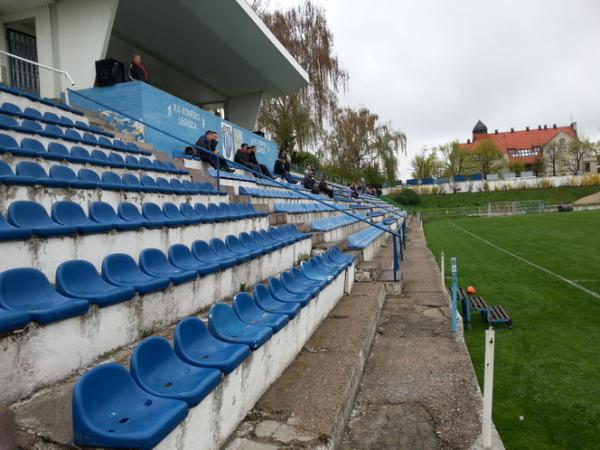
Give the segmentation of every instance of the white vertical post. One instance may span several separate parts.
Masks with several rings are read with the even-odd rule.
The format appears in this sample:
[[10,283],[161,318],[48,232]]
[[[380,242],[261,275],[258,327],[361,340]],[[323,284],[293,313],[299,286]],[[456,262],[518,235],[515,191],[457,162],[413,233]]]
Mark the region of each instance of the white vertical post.
[[492,444],[492,411],[493,389],[494,361],[495,335],[494,329],[490,326],[485,333],[485,356],[484,379],[483,408],[482,441],[484,448],[491,448]]
[[441,277],[442,289],[444,289],[445,285],[445,255],[444,251],[441,252],[440,263]]

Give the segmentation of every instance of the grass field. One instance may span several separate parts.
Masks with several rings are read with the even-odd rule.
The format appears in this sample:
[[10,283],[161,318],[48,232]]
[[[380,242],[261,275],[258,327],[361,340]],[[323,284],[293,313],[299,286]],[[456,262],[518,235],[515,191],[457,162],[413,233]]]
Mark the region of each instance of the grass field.
[[[473,285],[489,304],[502,304],[514,319],[514,330],[498,328],[496,346],[494,421],[508,449],[600,449],[600,299],[582,289],[587,289],[600,297],[600,211],[512,217],[437,220],[425,224],[427,243],[438,260],[441,249],[447,255],[446,274],[450,273],[449,256],[458,256],[459,285]],[[464,334],[481,385],[483,369],[484,324],[478,315],[473,315],[473,329]],[[545,272],[476,238],[481,238],[553,273]],[[573,285],[556,277],[562,277],[577,284]]]
[[[460,193],[450,195],[446,194],[441,194],[419,195],[420,201],[419,205],[406,207],[407,209],[423,211],[445,209],[487,207],[488,203],[492,202],[511,201],[542,200],[548,205],[556,205],[562,203],[570,203],[578,199],[600,191],[600,186],[579,186],[577,187],[564,187],[556,188],[482,192]],[[392,196],[386,196],[386,199],[393,202]]]

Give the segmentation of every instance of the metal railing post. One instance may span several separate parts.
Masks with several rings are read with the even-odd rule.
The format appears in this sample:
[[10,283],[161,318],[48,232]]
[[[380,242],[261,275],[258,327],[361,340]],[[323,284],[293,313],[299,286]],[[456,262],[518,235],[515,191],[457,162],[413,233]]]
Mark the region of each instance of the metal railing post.
[[71,83],[71,87],[75,85],[75,83],[67,71],[51,67],[29,59],[18,56],[2,50],[0,50],[0,54],[3,54],[10,58],[22,61],[39,67],[48,70],[61,74],[64,78],[65,88],[65,104],[70,106],[68,91],[69,89],[67,84],[67,80]]
[[451,257],[452,286],[451,293],[452,291],[451,300],[451,331],[456,332],[457,328],[457,298],[458,286],[457,263],[457,257]]
[[442,288],[444,288],[445,284],[445,255],[444,251],[441,251],[440,261],[440,265],[441,277]]
[[398,259],[398,250],[397,239],[398,239],[396,235],[394,235],[393,238],[393,281],[396,282],[397,280],[397,273],[399,264]]
[[483,406],[482,429],[482,443],[484,448],[492,448],[492,414],[493,392],[494,363],[495,341],[495,330],[490,326],[485,333],[485,355],[484,378]]

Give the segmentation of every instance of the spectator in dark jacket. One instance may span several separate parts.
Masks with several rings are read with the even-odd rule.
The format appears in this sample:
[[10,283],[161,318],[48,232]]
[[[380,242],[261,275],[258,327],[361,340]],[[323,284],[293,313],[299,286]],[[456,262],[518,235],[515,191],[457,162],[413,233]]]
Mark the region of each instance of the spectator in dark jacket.
[[265,165],[258,162],[256,155],[257,147],[254,145],[248,147],[249,154],[249,158],[250,162],[258,167],[260,172],[267,177],[273,179],[274,177],[273,175]]
[[250,152],[249,148],[247,144],[243,143],[240,148],[236,152],[234,159],[235,162],[248,168],[249,169],[259,173],[261,173],[259,166],[251,162]]
[[316,181],[313,176],[313,172],[312,167],[311,165],[307,165],[304,172],[304,177],[303,184],[306,189],[312,190],[316,183]]
[[319,191],[325,193],[331,198],[333,198],[334,193],[333,189],[328,186],[323,176],[321,176],[319,184]]
[[290,166],[288,161],[284,154],[280,154],[274,165],[274,173],[284,179],[290,183],[296,184],[297,180],[290,174]]
[[199,138],[194,146],[201,148],[201,149],[210,151],[210,153],[205,152],[193,147],[186,147],[185,153],[199,158],[208,163],[215,169],[229,172],[233,172],[235,169],[230,168],[226,159],[221,157],[217,149],[218,141],[218,136],[216,132],[211,130],[207,130],[204,135]]
[[133,54],[132,61],[129,67],[128,76],[129,80],[134,81],[139,81],[148,82],[148,73],[146,69],[141,60],[141,56],[138,54]]

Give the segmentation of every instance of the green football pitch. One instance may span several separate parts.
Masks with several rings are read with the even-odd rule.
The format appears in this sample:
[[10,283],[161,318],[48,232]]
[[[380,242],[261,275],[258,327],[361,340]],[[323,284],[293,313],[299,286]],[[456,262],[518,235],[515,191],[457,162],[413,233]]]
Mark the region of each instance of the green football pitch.
[[[475,286],[488,303],[502,305],[513,318],[513,330],[497,327],[493,418],[507,449],[600,449],[600,211],[588,211],[511,217],[439,220],[424,224],[428,245],[438,260],[443,249],[446,256],[446,285],[450,285],[450,256],[457,256],[460,286]],[[480,384],[483,383],[483,350],[485,325],[479,315],[473,314],[472,329],[465,332],[465,337]]]

